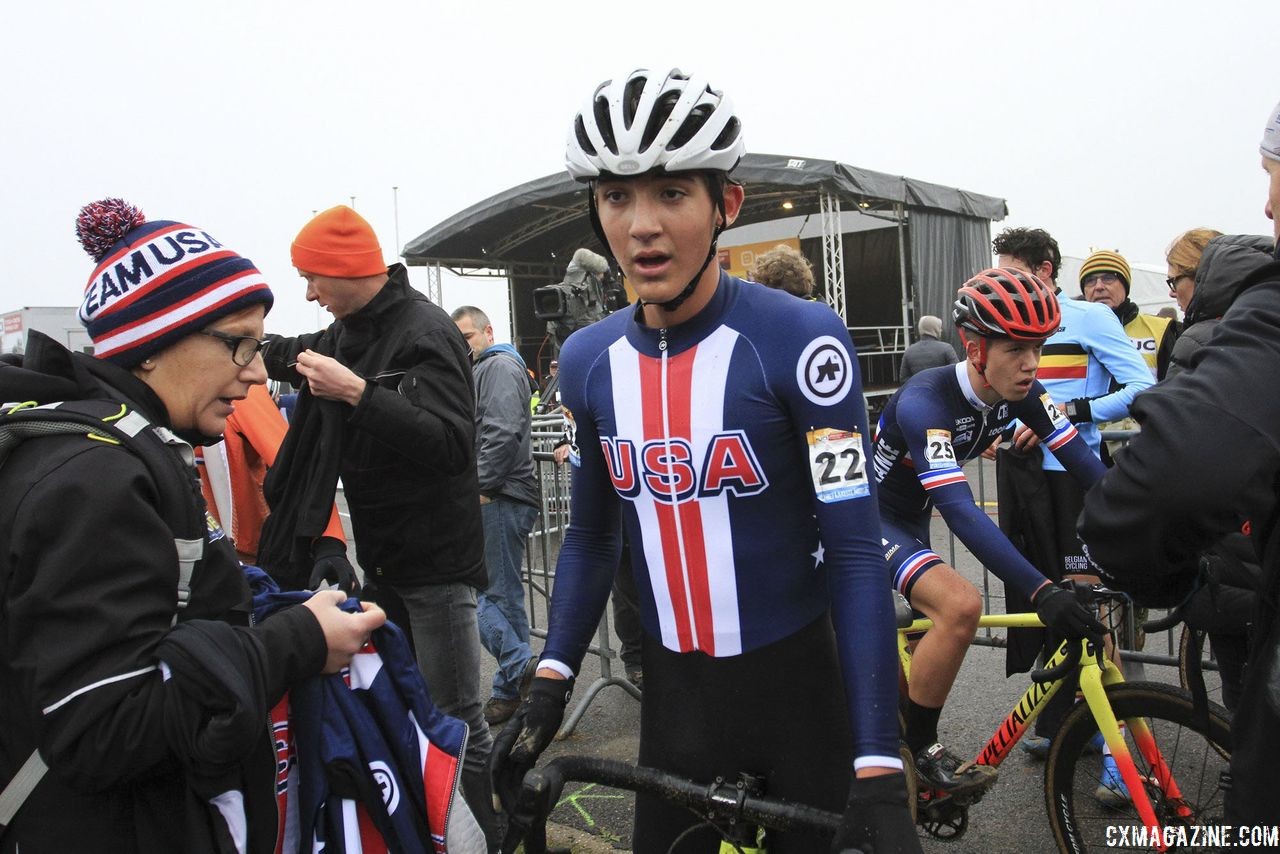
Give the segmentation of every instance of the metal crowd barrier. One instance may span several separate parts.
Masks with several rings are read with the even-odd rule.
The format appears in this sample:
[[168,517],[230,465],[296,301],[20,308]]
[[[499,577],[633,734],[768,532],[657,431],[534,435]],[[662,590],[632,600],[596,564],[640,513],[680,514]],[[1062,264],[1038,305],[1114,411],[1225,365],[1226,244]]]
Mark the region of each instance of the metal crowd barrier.
[[[535,474],[541,486],[542,500],[538,519],[527,543],[526,560],[527,609],[529,613],[531,634],[546,639],[545,623],[555,579],[555,564],[569,519],[570,463],[556,464],[552,450],[563,434],[562,419],[556,416],[535,416],[532,433]],[[619,651],[614,648],[611,635],[609,611],[607,607],[597,630],[595,643],[588,647],[588,654],[598,658],[600,672],[567,716],[559,735],[562,739],[572,733],[594,699],[608,686],[617,686],[636,699],[640,699],[640,691],[621,675]]]

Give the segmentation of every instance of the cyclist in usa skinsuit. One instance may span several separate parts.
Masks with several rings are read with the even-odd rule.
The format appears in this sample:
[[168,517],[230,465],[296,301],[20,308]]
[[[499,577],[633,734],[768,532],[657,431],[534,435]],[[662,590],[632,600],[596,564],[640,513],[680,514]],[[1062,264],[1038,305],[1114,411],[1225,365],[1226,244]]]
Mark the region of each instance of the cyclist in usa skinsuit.
[[[697,77],[640,71],[600,86],[571,132],[566,163],[571,174],[589,183],[590,209],[599,234],[640,298],[638,303],[572,335],[560,355],[561,393],[575,420],[580,459],[573,472],[572,520],[560,553],[546,645],[529,698],[499,740],[495,773],[499,791],[529,767],[557,730],[575,676],[605,607],[617,558],[619,516],[627,527],[644,624],[640,763],[700,780],[747,771],[766,776],[768,794],[846,813],[834,850],[918,851],[898,749],[891,595],[886,584],[858,364],[846,328],[829,308],[726,275],[713,263],[717,237],[739,214],[744,190],[727,176],[744,152],[738,120],[727,98]],[[678,837],[689,850],[712,850],[720,836],[694,816],[650,796],[636,795],[634,851],[666,851]],[[770,852],[814,852],[829,842],[808,834],[781,833],[768,839]]]
[[1102,476],[1101,463],[1035,377],[1043,341],[1058,327],[1060,314],[1055,294],[1032,275],[1011,269],[989,269],[975,276],[960,289],[953,314],[965,345],[966,359],[956,365],[925,370],[896,392],[884,410],[876,433],[874,459],[885,551],[895,588],[935,623],[914,650],[907,713],[906,740],[922,779],[931,787],[953,794],[979,792],[992,784],[996,771],[983,765],[960,771],[959,760],[938,741],[937,728],[941,710],[976,628],[982,605],[978,591],[930,548],[929,519],[935,506],[951,529],[987,568],[1031,597],[1043,621],[1075,636],[1083,629],[1102,633],[1102,626],[1063,589],[1055,587],[1019,553],[975,501],[960,466],[981,454],[1015,418],[1028,425],[1086,487]]

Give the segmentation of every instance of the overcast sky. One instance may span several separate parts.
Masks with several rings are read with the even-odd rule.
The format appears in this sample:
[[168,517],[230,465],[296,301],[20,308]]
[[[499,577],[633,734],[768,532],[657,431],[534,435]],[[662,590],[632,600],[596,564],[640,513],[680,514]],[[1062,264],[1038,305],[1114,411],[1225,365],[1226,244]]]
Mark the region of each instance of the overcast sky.
[[[861,0],[721,3],[333,2],[47,2],[9,4],[0,48],[0,257],[0,313],[27,305],[76,305],[93,264],[72,235],[78,206],[107,195],[123,196],[152,217],[200,226],[259,265],[278,296],[267,328],[290,333],[316,328],[319,319],[289,261],[288,243],[314,211],[354,200],[378,231],[389,261],[398,253],[392,186],[398,187],[399,246],[458,211],[509,187],[560,170],[568,124],[597,82],[638,66],[698,71],[734,97],[750,151],[829,159],[1007,198],[1011,224],[1047,227],[1069,255],[1116,247],[1133,262],[1161,264],[1169,240],[1191,226],[1270,234],[1258,147],[1264,120],[1280,96],[1276,2],[865,3]],[[503,312],[502,288],[460,282],[446,287],[445,308],[471,301]]]

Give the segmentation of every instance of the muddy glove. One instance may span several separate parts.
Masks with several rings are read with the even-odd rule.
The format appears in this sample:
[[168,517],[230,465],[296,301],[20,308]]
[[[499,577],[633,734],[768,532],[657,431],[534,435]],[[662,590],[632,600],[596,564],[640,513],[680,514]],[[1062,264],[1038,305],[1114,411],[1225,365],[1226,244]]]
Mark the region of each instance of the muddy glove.
[[851,781],[847,803],[840,826],[834,838],[831,851],[836,854],[850,850],[861,851],[867,854],[895,854],[899,852],[920,852],[921,848],[908,805],[908,796],[904,774],[900,772],[875,777],[855,778]]
[[544,677],[534,677],[527,697],[495,740],[490,759],[490,768],[494,791],[505,811],[513,812],[527,771],[533,768],[538,758],[554,738],[560,727],[568,701],[572,693],[575,680]]
[[308,583],[308,589],[316,590],[326,583],[336,586],[351,596],[359,596],[360,585],[353,567],[346,556],[346,545],[335,537],[318,537],[312,547],[313,567]]
[[1050,584],[1041,588],[1032,598],[1032,603],[1042,622],[1060,636],[1071,638],[1083,638],[1087,637],[1100,638],[1107,634],[1107,629],[1087,608],[1078,601],[1072,590]]

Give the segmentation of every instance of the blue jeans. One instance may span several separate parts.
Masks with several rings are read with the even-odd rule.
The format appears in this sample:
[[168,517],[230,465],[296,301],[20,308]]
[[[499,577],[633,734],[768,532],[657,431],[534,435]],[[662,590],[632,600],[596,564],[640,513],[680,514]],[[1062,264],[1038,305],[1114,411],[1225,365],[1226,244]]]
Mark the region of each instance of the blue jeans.
[[520,678],[532,655],[529,626],[521,580],[521,571],[527,538],[537,518],[539,508],[500,496],[481,506],[485,544],[485,559],[489,580],[489,587],[478,596],[478,619],[481,643],[499,664],[492,683],[492,696],[504,699],[517,698]]
[[463,796],[493,845],[498,841],[489,783],[488,762],[492,747],[492,738],[483,714],[479,685],[480,657],[477,623],[477,593],[471,586],[461,583],[392,586],[383,582],[378,585],[379,595],[387,587],[393,609],[399,604],[408,618],[407,629],[413,640],[417,661],[433,701],[442,712],[462,720],[469,726],[469,736],[463,761],[462,780]]

